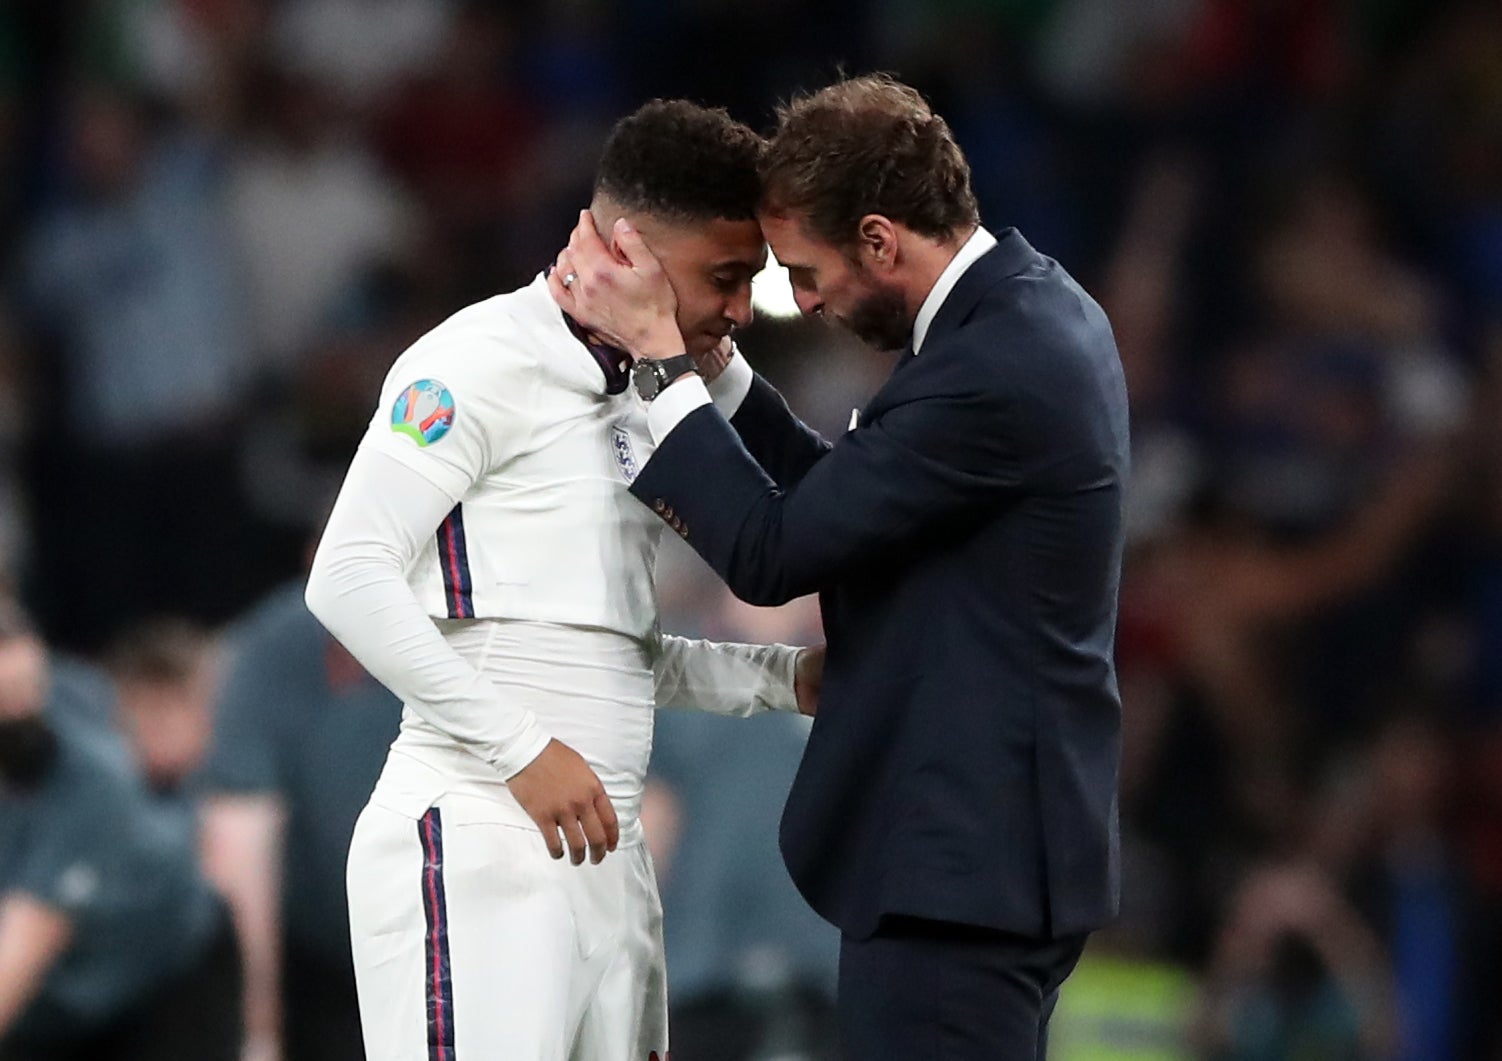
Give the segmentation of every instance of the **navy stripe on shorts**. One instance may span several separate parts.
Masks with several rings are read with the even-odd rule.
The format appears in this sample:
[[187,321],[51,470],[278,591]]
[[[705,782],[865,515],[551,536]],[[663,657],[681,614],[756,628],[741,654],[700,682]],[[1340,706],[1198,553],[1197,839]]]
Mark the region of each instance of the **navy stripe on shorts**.
[[423,906],[426,922],[425,967],[428,1061],[454,1061],[453,1000],[443,868],[441,816],[438,807],[429,809],[417,823],[423,853],[422,886]]

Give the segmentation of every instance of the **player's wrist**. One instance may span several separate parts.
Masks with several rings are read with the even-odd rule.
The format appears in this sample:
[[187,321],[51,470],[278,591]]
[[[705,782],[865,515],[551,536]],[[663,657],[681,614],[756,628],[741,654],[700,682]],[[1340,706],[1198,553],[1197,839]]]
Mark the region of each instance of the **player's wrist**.
[[673,377],[664,384],[664,389],[670,388],[688,378],[702,378],[697,368],[693,368]]
[[697,366],[693,356],[680,354],[672,358],[660,359],[638,359],[632,367],[632,379],[637,393],[643,401],[650,402],[654,400],[673,384],[688,376],[698,377]]

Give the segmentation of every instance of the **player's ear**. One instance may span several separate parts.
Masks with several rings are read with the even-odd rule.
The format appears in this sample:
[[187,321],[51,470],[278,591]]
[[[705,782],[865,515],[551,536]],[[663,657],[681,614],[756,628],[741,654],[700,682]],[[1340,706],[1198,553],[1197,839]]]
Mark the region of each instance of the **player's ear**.
[[617,232],[620,221],[627,221],[634,226],[638,219],[628,216],[624,209],[609,199],[597,197],[596,201],[592,203],[588,213],[597,234],[613,259],[619,262],[625,262],[627,258],[623,255]]
[[613,258],[619,263],[629,265],[633,263],[632,256],[622,242],[622,231],[623,227],[629,234],[625,238],[630,240],[634,237],[637,242],[651,250],[641,226],[640,218],[622,214],[610,227],[609,231],[605,235],[608,248]]

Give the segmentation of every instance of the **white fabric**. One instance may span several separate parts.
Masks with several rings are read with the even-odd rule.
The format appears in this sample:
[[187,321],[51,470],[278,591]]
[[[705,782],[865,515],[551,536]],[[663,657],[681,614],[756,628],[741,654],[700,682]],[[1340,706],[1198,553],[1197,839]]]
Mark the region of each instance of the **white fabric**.
[[712,403],[711,395],[702,379],[696,375],[689,375],[681,378],[668,386],[648,407],[647,421],[654,448],[688,415],[698,408]]
[[363,447],[355,456],[318,547],[305,594],[308,607],[364,667],[405,703],[403,736],[424,720],[478,763],[489,764],[499,780],[511,777],[540,754],[550,737],[515,697],[503,694],[447,641],[411,589],[406,576],[418,558],[426,555],[434,530],[453,505],[449,497],[414,471],[382,453]]
[[[492,620],[440,620],[437,625],[445,642],[475,674],[477,685],[496,690],[488,706],[497,718],[518,712],[580,754],[600,779],[618,815],[621,848],[641,843],[639,814],[652,743],[654,706],[743,716],[767,710],[796,710],[794,671],[799,650],[787,646],[722,644],[668,637],[642,643],[604,631],[520,621]],[[416,818],[447,794],[461,794],[486,804],[490,820],[536,829],[493,766],[409,705],[371,800]]]
[[[628,493],[627,486],[653,450],[642,405],[629,387],[621,395],[606,395],[601,369],[569,329],[540,277],[528,287],[465,308],[414,343],[393,365],[361,448],[377,450],[407,465],[461,505],[472,589],[472,614],[456,615],[445,582],[446,565],[435,534],[407,575],[414,592],[432,617],[512,618],[591,626],[643,639],[651,634],[657,617],[651,571],[663,523]],[[449,432],[423,447],[392,428],[392,411],[399,397],[416,382],[434,379],[451,393],[456,412]]]
[[[494,821],[490,803],[448,794],[438,802],[441,861],[426,864],[421,819],[373,801],[360,816],[351,844],[348,868],[353,953],[366,1056],[372,1061],[409,1061],[430,1057],[428,993],[436,971],[428,947],[447,944],[447,1003],[431,1020],[435,1030],[441,1018],[455,1057],[515,1061],[645,1061],[668,1056],[666,981],[658,891],[646,845],[617,851],[598,865],[551,860],[536,830]],[[443,921],[430,921],[426,908],[442,885]]]
[[[661,522],[627,492],[628,453],[649,450],[640,403],[628,395],[607,397],[600,369],[569,330],[542,282],[463,311],[415,344],[393,367],[379,411],[354,459],[317,551],[306,591],[309,608],[407,707],[382,783],[415,812],[452,787],[520,812],[502,782],[530,763],[553,736],[575,748],[599,774],[627,831],[633,826],[651,746],[651,712],[654,702],[731,713],[795,708],[792,686],[796,650],[783,646],[724,646],[659,636],[652,577]],[[389,429],[389,406],[412,382],[438,378],[454,397],[456,414],[451,431],[423,447]],[[452,619],[435,530],[462,498],[474,619]],[[661,694],[654,686],[653,668],[661,661],[666,682]]]
[[[645,412],[633,393],[607,396],[600,367],[567,327],[541,281],[466,309],[418,341],[394,366],[367,434],[356,454],[316,554],[305,597],[312,612],[405,704],[400,730],[353,837],[348,870],[352,940],[367,1055],[375,1061],[428,1057],[428,987],[440,979],[452,994],[450,1025],[457,1056],[515,1061],[638,1061],[667,1054],[661,910],[638,818],[656,707],[696,707],[728,714],[795,709],[794,674],[799,650],[784,646],[723,645],[660,635],[652,579],[661,522],[628,493],[629,480],[651,451]],[[539,831],[503,783],[540,753],[554,737],[582,755],[603,783],[621,822],[621,846],[598,867],[551,860]],[[419,441],[391,430],[392,403],[421,380],[437,380],[452,397],[456,414],[448,432]],[[467,577],[455,579],[453,538],[437,546],[455,511],[463,513]],[[418,827],[442,822],[441,867],[430,860]],[[445,978],[427,949],[442,936],[451,952]],[[444,931],[433,926],[431,900],[441,878]],[[470,591],[456,608],[456,585]]]
[[[618,815],[623,846],[640,842],[639,810],[652,741],[653,675],[648,645],[606,631],[506,620],[444,620],[439,623],[445,642],[477,672],[480,681],[496,691],[490,710],[496,716],[519,712],[534,720],[541,731],[579,752],[600,779]],[[496,819],[535,830],[533,823],[509,791],[500,772],[409,706],[371,799],[417,816],[447,793],[461,793],[495,806]]]
[[912,343],[915,354],[920,351],[928,330],[942,305],[963,273],[977,260],[998,244],[996,238],[982,226],[977,225],[976,229],[943,270],[923,302],[915,318]]
[[734,416],[751,388],[754,378],[754,371],[737,349],[733,349],[727,365],[715,379],[707,384],[708,391],[715,405],[728,420]]
[[737,644],[698,641],[665,635],[659,641],[654,661],[655,701],[658,708],[693,709],[743,717],[764,711],[797,712],[795,677],[796,661],[803,650],[783,645]]

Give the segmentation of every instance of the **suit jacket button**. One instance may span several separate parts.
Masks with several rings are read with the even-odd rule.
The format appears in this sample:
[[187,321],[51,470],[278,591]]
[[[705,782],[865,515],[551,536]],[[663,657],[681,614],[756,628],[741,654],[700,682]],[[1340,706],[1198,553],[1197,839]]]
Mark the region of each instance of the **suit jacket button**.
[[660,498],[653,500],[652,506],[655,511],[660,514],[665,512],[666,506],[664,501]]

